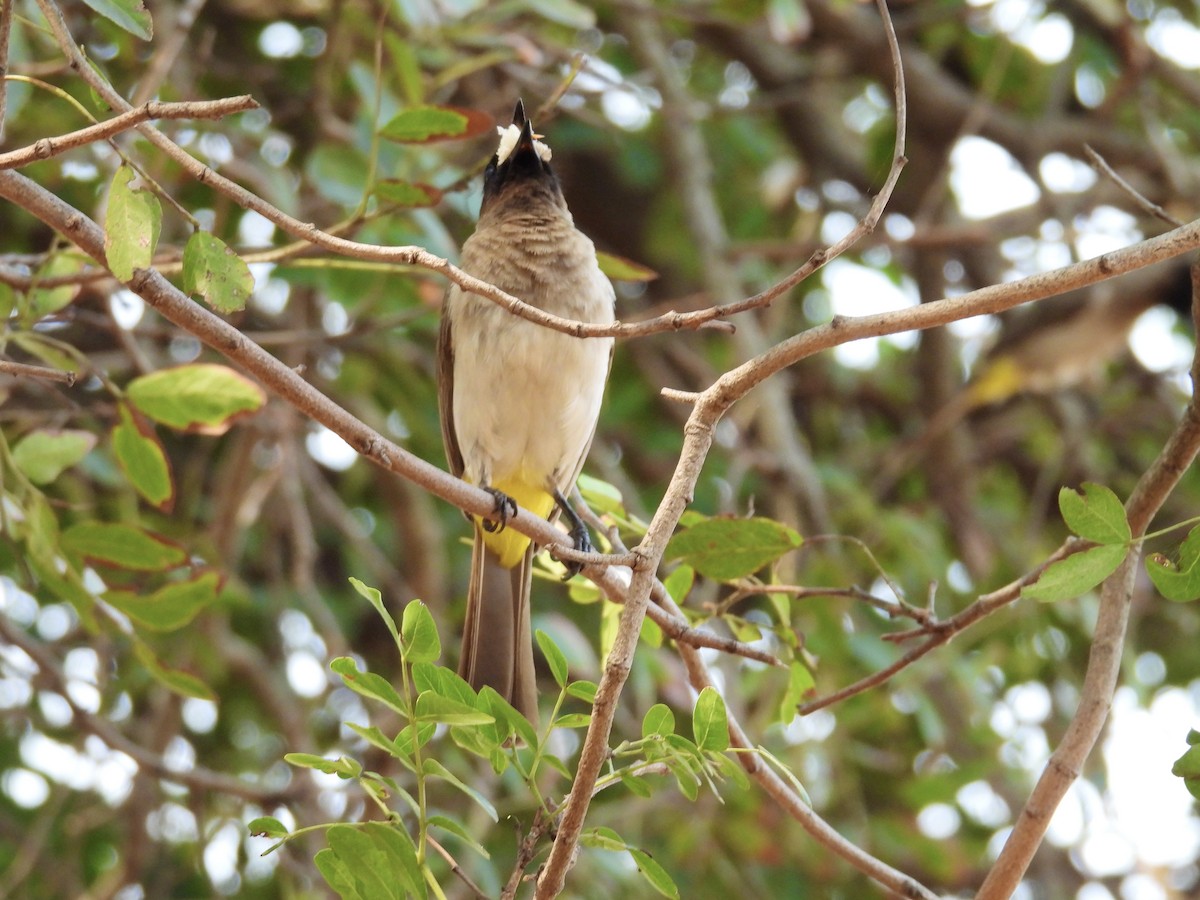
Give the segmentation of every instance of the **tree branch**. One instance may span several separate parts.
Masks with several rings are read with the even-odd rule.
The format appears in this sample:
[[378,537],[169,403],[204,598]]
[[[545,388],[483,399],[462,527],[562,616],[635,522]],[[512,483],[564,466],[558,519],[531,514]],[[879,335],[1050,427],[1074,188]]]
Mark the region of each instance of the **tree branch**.
[[41,138],[30,146],[0,154],[0,170],[19,168],[34,162],[44,160],[80,146],[107,139],[134,128],[141,123],[153,119],[217,119],[236,113],[259,108],[258,104],[249,94],[212,101],[166,102],[152,101],[131,109],[111,119],[59,136]]
[[[1103,583],[1099,611],[1079,704],[1065,734],[1041,774],[1001,852],[977,894],[977,900],[1002,900],[1012,895],[1041,844],[1053,813],[1076,778],[1095,744],[1106,720],[1119,674],[1134,585],[1141,554],[1138,539],[1144,535],[1152,519],[1200,452],[1200,347],[1192,365],[1193,393],[1181,420],[1156,460],[1139,480],[1125,506],[1135,543],[1120,567]],[[1192,267],[1193,319],[1200,310],[1200,268]]]

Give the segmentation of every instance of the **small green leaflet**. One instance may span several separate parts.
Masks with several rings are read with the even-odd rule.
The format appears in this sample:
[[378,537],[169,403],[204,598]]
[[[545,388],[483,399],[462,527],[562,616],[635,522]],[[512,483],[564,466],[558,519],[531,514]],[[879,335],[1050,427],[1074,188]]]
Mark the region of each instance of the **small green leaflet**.
[[562,688],[566,686],[569,672],[566,658],[562,651],[544,631],[538,629],[535,634],[537,643],[543,653],[557,684]]
[[375,192],[379,198],[402,208],[422,208],[435,206],[441,200],[443,195],[441,191],[431,185],[394,179],[383,179],[376,185]]
[[227,313],[243,310],[254,289],[254,279],[247,263],[218,237],[208,232],[198,231],[192,234],[185,247],[182,263],[182,278],[184,290],[190,295],[199,297],[218,312]]
[[1162,554],[1152,554],[1146,558],[1146,566],[1149,577],[1159,591],[1166,599],[1177,602],[1188,602],[1200,598],[1200,525],[1191,530],[1179,548],[1178,561],[1174,563]]
[[1132,537],[1124,508],[1116,494],[1104,485],[1084,482],[1081,493],[1064,486],[1060,491],[1058,500],[1061,513],[1065,522],[1072,532],[1084,539],[1106,545],[1128,543]]
[[729,748],[727,715],[723,698],[715,689],[710,686],[704,688],[697,699],[693,714],[693,728],[696,745],[702,750],[721,752]]
[[665,555],[666,559],[680,559],[704,576],[719,581],[729,581],[748,576],[800,546],[804,539],[792,529],[768,518],[750,518],[746,519],[718,517],[702,520],[674,536],[669,543]]
[[180,696],[213,701],[217,699],[215,693],[199,678],[187,672],[170,668],[160,662],[149,647],[137,639],[134,646],[136,656],[151,675],[167,688]]
[[113,428],[111,438],[112,448],[119,465],[132,485],[145,500],[164,512],[171,512],[174,499],[174,486],[168,459],[151,426],[140,416],[121,404],[121,422]]
[[1200,731],[1192,729],[1187,736],[1187,741],[1189,748],[1180,758],[1176,760],[1172,768],[1172,774],[1183,779],[1186,787],[1193,797],[1200,800]]
[[672,734],[675,730],[675,718],[669,707],[661,703],[657,703],[650,707],[643,719],[642,728],[642,738]]
[[77,275],[85,268],[86,258],[69,251],[61,250],[52,254],[38,270],[33,279],[31,288],[21,306],[22,312],[22,320],[28,325],[64,308],[71,303],[80,292],[80,285],[68,283],[53,287],[38,287],[41,280]]
[[123,612],[143,627],[155,631],[172,631],[189,624],[199,611],[216,599],[221,580],[218,572],[206,571],[197,576],[185,581],[171,583],[148,595],[119,590],[110,590],[103,595],[105,601]]
[[380,136],[390,140],[405,143],[420,143],[471,138],[487,132],[494,126],[494,118],[480,111],[451,106],[418,106],[401,111],[381,129]]
[[215,364],[191,364],[158,371],[134,379],[126,388],[127,396],[141,412],[159,423],[181,430],[196,430],[219,434],[226,430],[236,417],[258,410],[266,402],[265,394],[256,384],[228,367]]
[[401,627],[401,651],[404,661],[409,664],[434,662],[440,654],[441,648],[440,641],[433,618],[425,604],[418,600],[412,600],[404,608]]
[[1045,602],[1053,602],[1078,597],[1094,588],[1115,571],[1129,551],[1124,545],[1105,545],[1091,548],[1057,561],[1048,567],[1035,583],[1023,589],[1022,596]]
[[96,444],[96,436],[89,432],[78,430],[43,430],[30,431],[14,448],[12,454],[13,464],[32,482],[39,485],[51,483],[64,471],[80,462]]
[[1042,573],[1038,581],[1022,590],[1022,596],[1046,602],[1052,602],[1077,597],[1093,589],[1116,570],[1127,554],[1132,536],[1124,508],[1119,499],[1108,487],[1093,483],[1084,483],[1080,492],[1064,486],[1059,492],[1059,507],[1065,523],[1079,537],[1099,545],[1054,562]]
[[129,282],[135,269],[150,267],[161,229],[162,210],[158,199],[148,191],[130,187],[135,175],[133,168],[122,164],[112,180],[105,223],[105,250],[109,268],[119,281]]
[[142,571],[161,571],[182,565],[188,561],[188,554],[179,546],[158,535],[133,525],[92,521],[82,521],[67,529],[62,536],[62,547],[69,554],[92,563],[104,564],[126,569]]
[[648,282],[656,279],[660,276],[655,270],[621,256],[597,250],[596,257],[601,271],[612,280],[635,282]]
[[253,819],[247,826],[250,835],[276,839],[286,837],[290,832],[277,818],[266,816]]
[[88,6],[126,31],[145,41],[150,41],[153,37],[153,24],[151,16],[142,0],[83,0]]

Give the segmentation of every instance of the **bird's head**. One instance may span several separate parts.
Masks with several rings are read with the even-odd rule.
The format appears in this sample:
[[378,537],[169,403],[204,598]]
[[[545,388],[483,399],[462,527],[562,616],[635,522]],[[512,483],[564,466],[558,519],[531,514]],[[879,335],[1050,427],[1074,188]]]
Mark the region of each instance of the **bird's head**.
[[522,101],[518,100],[514,111],[512,124],[506,127],[498,126],[500,141],[496,152],[484,172],[482,214],[498,202],[512,203],[517,206],[549,201],[566,209],[558,182],[550,165],[551,150],[534,131],[531,122],[527,119]]

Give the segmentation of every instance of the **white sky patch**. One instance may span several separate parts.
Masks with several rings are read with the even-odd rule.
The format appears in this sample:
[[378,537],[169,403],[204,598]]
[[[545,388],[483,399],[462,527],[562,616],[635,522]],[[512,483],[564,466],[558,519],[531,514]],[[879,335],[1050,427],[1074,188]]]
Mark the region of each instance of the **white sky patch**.
[[358,456],[357,452],[339,436],[323,426],[318,426],[306,436],[306,448],[312,458],[325,467],[337,471],[345,471],[355,462]]
[[117,325],[124,330],[128,331],[133,329],[142,319],[145,309],[145,303],[140,296],[127,289],[120,289],[110,295],[110,312]]
[[300,30],[290,22],[282,21],[276,21],[266,26],[260,34],[258,43],[259,49],[265,56],[276,59],[291,58],[299,55],[304,49],[304,37]]
[[1124,686],[1115,693],[1109,733],[1103,747],[1108,783],[1108,802],[1113,818],[1112,827],[1117,839],[1128,844],[1131,853],[1148,866],[1184,866],[1194,861],[1200,852],[1200,821],[1193,813],[1193,800],[1181,779],[1171,774],[1172,763],[1187,749],[1186,738],[1189,726],[1196,722],[1200,711],[1185,689],[1170,688],[1160,691],[1146,708],[1140,707],[1134,689]]
[[306,651],[299,651],[288,654],[286,662],[286,675],[289,685],[299,696],[313,699],[323,693],[328,686],[325,667],[314,655]]
[[1177,315],[1170,310],[1162,307],[1154,307],[1139,317],[1131,332],[1129,341],[1132,352],[1141,364],[1151,371],[1162,373],[1175,371],[1186,372],[1190,365],[1194,351],[1192,340],[1175,330]]
[[1146,30],[1147,43],[1160,55],[1182,68],[1189,69],[1200,69],[1200,28],[1183,18],[1182,14],[1176,9],[1167,8],[1159,11]]
[[1047,189],[1057,193],[1080,193],[1090,189],[1095,183],[1098,177],[1095,171],[1083,161],[1059,152],[1054,152],[1043,157],[1039,164],[1039,175]]
[[1101,204],[1086,215],[1075,216],[1073,226],[1076,232],[1075,249],[1081,259],[1088,259],[1135,243],[1143,239],[1144,235],[1136,226],[1136,219],[1130,214],[1111,206]]
[[951,154],[950,183],[961,212],[967,219],[981,219],[1030,205],[1039,198],[1040,193],[1034,182],[1026,175],[1017,162],[1005,149],[990,141],[969,135],[958,142]]
[[[828,293],[832,315],[861,316],[903,309],[916,305],[915,288],[905,280],[903,289],[879,272],[840,258],[832,262],[823,270],[822,277]],[[911,331],[882,338],[867,338],[838,346],[834,351],[835,358],[845,366],[858,369],[870,369],[879,361],[879,341],[883,340],[902,348],[910,348],[915,345],[916,335]]]

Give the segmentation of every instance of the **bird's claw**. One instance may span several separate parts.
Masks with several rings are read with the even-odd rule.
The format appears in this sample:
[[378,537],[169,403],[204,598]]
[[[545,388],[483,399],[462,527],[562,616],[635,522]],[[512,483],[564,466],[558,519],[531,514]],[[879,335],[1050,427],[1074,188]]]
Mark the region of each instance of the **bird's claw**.
[[511,497],[497,489],[486,486],[482,489],[491,494],[494,500],[494,507],[492,513],[496,518],[481,520],[481,526],[487,533],[498,533],[504,530],[510,517],[517,514],[517,505]]

